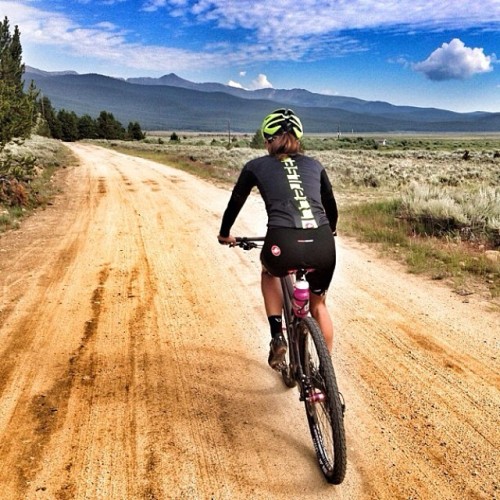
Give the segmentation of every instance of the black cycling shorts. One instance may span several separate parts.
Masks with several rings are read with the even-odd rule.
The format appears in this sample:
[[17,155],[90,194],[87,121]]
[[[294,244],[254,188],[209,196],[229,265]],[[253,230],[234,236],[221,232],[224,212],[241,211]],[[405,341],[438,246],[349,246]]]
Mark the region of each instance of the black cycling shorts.
[[336,263],[335,240],[328,224],[315,229],[269,228],[267,232],[261,255],[261,261],[266,270],[274,276],[281,277],[298,268],[313,268],[313,272],[308,273],[307,278],[312,292],[318,295],[325,293],[331,282]]

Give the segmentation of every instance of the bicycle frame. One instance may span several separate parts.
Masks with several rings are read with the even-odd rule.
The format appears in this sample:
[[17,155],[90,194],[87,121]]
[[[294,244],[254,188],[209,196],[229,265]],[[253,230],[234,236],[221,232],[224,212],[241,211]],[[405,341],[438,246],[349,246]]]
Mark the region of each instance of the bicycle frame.
[[310,381],[308,376],[304,373],[303,366],[304,360],[300,359],[300,342],[305,340],[300,336],[300,325],[304,318],[300,318],[294,313],[292,305],[292,300],[294,288],[294,281],[302,279],[307,273],[307,269],[298,269],[285,276],[280,278],[283,295],[283,309],[287,335],[291,371],[290,375],[299,385],[300,401],[307,401],[313,402],[317,396]]

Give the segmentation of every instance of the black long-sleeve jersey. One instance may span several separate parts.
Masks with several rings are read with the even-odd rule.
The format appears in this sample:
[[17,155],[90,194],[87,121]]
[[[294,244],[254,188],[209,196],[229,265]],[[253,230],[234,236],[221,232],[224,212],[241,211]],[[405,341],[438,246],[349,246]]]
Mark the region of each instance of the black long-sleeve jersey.
[[332,232],[336,231],[338,215],[337,207],[331,183],[323,166],[316,159],[303,155],[297,155],[280,160],[271,156],[265,156],[252,160],[245,165],[232,192],[228,205],[224,213],[220,230],[220,235],[226,237],[230,235],[230,230],[253,187],[257,187],[264,201],[268,217],[268,228],[298,228],[307,229],[329,224]]

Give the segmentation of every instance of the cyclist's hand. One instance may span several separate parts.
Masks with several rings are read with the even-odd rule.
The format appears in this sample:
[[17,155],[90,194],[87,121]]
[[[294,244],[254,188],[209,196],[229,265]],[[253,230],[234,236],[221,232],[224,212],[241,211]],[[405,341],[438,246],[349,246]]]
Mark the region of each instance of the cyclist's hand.
[[218,235],[218,239],[219,243],[223,245],[227,245],[234,246],[236,242],[236,238],[230,235],[227,237],[225,237]]

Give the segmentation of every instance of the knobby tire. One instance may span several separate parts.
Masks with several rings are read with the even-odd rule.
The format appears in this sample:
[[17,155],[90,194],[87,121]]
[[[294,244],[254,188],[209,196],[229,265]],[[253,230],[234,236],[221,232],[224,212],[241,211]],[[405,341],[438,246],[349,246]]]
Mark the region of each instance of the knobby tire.
[[[296,381],[294,376],[293,369],[290,358],[290,352],[293,346],[288,345],[288,347],[285,356],[284,366],[280,370],[282,378],[284,383],[288,388],[292,388],[296,386]],[[287,340],[289,343],[289,336]]]
[[328,482],[334,484],[340,484],[345,477],[347,461],[346,452],[346,445],[343,416],[343,406],[339,393],[333,366],[323,335],[316,321],[310,317],[302,319],[299,325],[301,363],[305,374],[309,377],[314,388],[319,389],[326,397],[323,402],[310,402],[306,400],[305,404],[308,423],[319,464],[324,475]]

